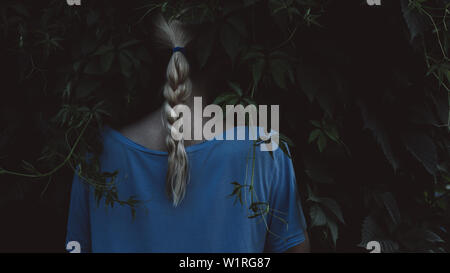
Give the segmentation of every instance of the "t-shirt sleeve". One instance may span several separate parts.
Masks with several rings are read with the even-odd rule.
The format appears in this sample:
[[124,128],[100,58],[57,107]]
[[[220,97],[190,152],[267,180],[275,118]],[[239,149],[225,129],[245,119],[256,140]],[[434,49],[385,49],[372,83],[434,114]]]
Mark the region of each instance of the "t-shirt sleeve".
[[269,229],[265,245],[265,252],[283,252],[296,245],[300,244],[305,240],[306,224],[300,201],[298,194],[294,170],[292,160],[280,149],[274,152],[275,167],[271,185],[270,200],[271,211],[268,225]]
[[90,228],[89,205],[89,188],[88,184],[84,183],[76,173],[73,179],[72,186],[68,219],[66,238],[66,249],[69,251],[79,247],[81,252],[91,252]]

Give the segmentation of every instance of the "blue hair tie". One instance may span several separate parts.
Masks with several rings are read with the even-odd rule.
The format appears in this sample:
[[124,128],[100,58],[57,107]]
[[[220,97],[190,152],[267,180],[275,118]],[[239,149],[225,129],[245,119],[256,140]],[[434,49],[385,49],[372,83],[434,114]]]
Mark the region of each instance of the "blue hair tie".
[[183,47],[174,47],[172,51],[173,51],[173,53],[180,51],[181,52],[184,54],[185,54],[185,48]]

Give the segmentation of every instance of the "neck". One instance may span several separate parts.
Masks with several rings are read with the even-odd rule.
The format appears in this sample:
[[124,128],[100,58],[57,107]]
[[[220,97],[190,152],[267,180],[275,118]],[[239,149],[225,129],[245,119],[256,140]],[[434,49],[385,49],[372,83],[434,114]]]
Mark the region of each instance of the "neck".
[[[119,130],[123,135],[137,143],[150,149],[157,150],[166,150],[165,140],[168,133],[163,122],[163,105],[156,110],[152,112],[135,122],[125,126]],[[191,110],[191,121],[194,121],[194,97],[202,97],[202,109],[210,100],[208,94],[204,85],[198,84],[193,85],[192,96],[185,103]],[[185,146],[196,144],[204,141],[204,139],[200,140],[185,140],[184,142]],[[191,122],[191,130],[193,133],[193,122]],[[202,125],[206,122],[202,119]]]

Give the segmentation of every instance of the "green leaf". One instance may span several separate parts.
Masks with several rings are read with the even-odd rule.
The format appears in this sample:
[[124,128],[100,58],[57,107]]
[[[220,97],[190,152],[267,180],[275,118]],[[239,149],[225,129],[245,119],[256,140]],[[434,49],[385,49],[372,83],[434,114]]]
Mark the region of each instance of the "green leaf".
[[240,101],[240,97],[236,96],[233,98],[232,98],[225,103],[228,105],[235,105]]
[[239,199],[240,204],[243,205],[242,196],[242,191],[243,185],[242,185],[237,182],[231,182],[231,185],[232,183],[234,187],[232,193],[229,195],[227,196],[231,197],[235,196],[234,205]]
[[423,17],[418,11],[418,10],[411,8],[408,4],[408,0],[401,0],[401,10],[405,21],[407,26],[410,33],[410,42],[412,43],[417,36],[422,35],[427,28],[427,23],[425,19]]
[[321,207],[317,204],[313,204],[315,205],[312,205],[309,212],[310,213],[311,221],[312,219],[311,227],[319,226],[323,226],[326,225],[327,221],[327,218],[325,213]]
[[77,61],[73,63],[73,68],[75,72],[77,72],[81,65],[82,61]]
[[24,169],[30,172],[34,173],[36,170],[34,166],[30,163],[24,160],[22,160],[22,165]]
[[127,41],[123,43],[120,45],[119,46],[119,50],[129,47],[130,47],[139,43],[140,43],[140,41],[135,39],[134,39]]
[[332,241],[334,246],[336,245],[336,242],[338,238],[338,227],[337,223],[333,220],[328,218],[327,225],[331,234]]
[[393,229],[394,228],[398,226],[400,224],[401,220],[400,212],[397,205],[396,201],[394,197],[391,192],[386,192],[381,195],[381,198],[384,205],[389,214],[394,225]]
[[221,105],[228,104],[226,103],[237,97],[237,94],[233,92],[234,93],[229,92],[228,93],[224,93],[220,95],[214,100],[213,104]]
[[370,112],[365,103],[361,102],[357,102],[360,107],[362,116],[363,117],[364,127],[363,129],[369,129],[372,133],[377,142],[381,147],[385,156],[391,165],[393,167],[394,171],[398,169],[399,165],[397,158],[395,157],[391,146],[389,137],[388,137],[384,123],[380,121],[374,113]]
[[445,241],[438,235],[430,230],[429,231],[428,229],[424,231],[424,238],[427,242],[436,243],[445,243]]
[[309,185],[307,185],[307,194],[308,198],[307,199],[308,201],[312,201],[316,203],[320,203],[320,198],[316,196]]
[[425,168],[430,174],[435,175],[437,171],[438,160],[436,147],[432,139],[428,136],[422,133],[413,133],[412,132],[403,135],[404,144],[406,148],[418,161],[422,163]]
[[385,235],[378,223],[376,222],[374,217],[371,215],[367,215],[363,221],[361,232],[361,243],[358,245],[365,248],[368,242],[373,241],[379,241],[380,239],[385,237]]
[[134,66],[134,67],[139,68],[140,64],[140,61],[136,58],[135,58],[134,54],[134,50],[133,52],[127,49],[125,49],[120,52],[124,54],[131,60],[131,61]]
[[233,91],[237,93],[237,95],[241,97],[243,94],[242,90],[238,83],[232,82],[228,82],[229,87],[230,86]]
[[319,137],[319,135],[323,134],[322,133],[320,129],[314,129],[310,134],[308,139],[308,143],[311,143]]
[[316,127],[318,128],[322,128],[321,122],[316,120],[310,120],[310,123]]
[[332,140],[337,143],[339,143],[339,132],[338,132],[336,124],[332,121],[328,120],[328,122],[323,122],[324,126],[323,127],[325,134]]
[[319,137],[317,142],[319,151],[321,152],[325,149],[327,142],[327,137],[326,139],[325,135],[321,134]]
[[281,142],[279,146],[279,147],[285,155],[289,158],[291,158],[291,154],[290,156],[287,146],[287,143],[285,142]]
[[248,105],[253,105],[257,106],[257,105],[256,101],[253,100],[247,97],[243,97],[245,98],[242,98],[243,102],[244,102]]
[[339,205],[336,201],[330,198],[321,197],[320,199],[320,203],[332,212],[337,218],[341,223],[345,224],[345,223],[340,206]]
[[291,147],[295,147],[295,145],[293,141],[288,137],[285,135],[281,133],[278,133],[280,140],[286,143]]
[[242,59],[244,61],[249,61],[263,59],[265,58],[265,54],[261,51],[263,51],[263,47],[259,46],[251,46]]

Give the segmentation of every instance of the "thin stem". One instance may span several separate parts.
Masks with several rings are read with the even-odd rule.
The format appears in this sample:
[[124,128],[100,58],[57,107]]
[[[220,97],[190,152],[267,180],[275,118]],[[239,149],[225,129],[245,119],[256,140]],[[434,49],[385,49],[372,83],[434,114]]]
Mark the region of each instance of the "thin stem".
[[432,23],[435,29],[439,46],[440,46],[441,51],[445,59],[449,59],[448,58],[446,55],[445,51],[441,42],[440,36],[439,34],[439,30],[433,18],[425,9],[421,9],[422,12],[424,12],[424,14],[428,16]]
[[271,52],[272,52],[279,49],[283,47],[290,42],[296,32],[296,31],[298,28],[299,24],[297,23],[294,29],[291,33],[287,40],[284,41],[280,44],[272,49]]
[[4,169],[0,169],[0,174],[7,174],[14,175],[31,178],[38,178],[52,175],[60,169],[69,161],[73,154],[85,131],[90,123],[91,119],[92,119],[93,115],[91,114],[86,122],[86,123],[81,132],[70,151],[65,160],[52,170],[46,173],[30,174],[26,174],[13,171],[6,170]]

